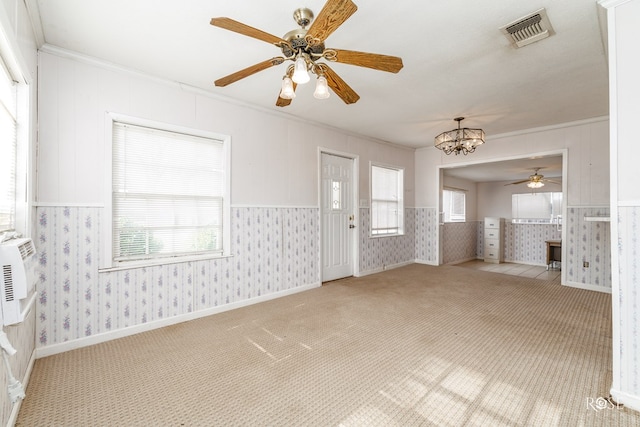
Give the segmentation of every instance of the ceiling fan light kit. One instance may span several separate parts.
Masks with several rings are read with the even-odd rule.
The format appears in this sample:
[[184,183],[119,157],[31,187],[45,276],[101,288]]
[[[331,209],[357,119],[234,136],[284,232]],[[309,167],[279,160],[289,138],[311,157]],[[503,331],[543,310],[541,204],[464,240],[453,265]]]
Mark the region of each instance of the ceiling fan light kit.
[[357,10],[357,6],[350,0],[328,0],[314,21],[314,13],[306,8],[297,9],[293,14],[293,18],[301,28],[290,31],[281,38],[225,17],[211,18],[211,25],[261,40],[274,45],[282,51],[283,57],[275,57],[216,80],[214,84],[218,86],[225,86],[273,66],[279,65],[286,61],[295,62],[287,68],[276,105],[282,107],[287,106],[295,96],[296,85],[310,82],[309,72],[317,76],[314,98],[325,99],[329,97],[329,88],[348,105],[357,102],[361,97],[329,67],[324,61],[336,62],[396,73],[403,67],[402,58],[371,53],[325,48],[324,40],[331,34]]
[[453,120],[458,121],[458,128],[444,132],[435,137],[434,147],[442,150],[445,154],[449,155],[453,153],[457,155],[461,153],[466,155],[475,151],[476,147],[485,143],[485,132],[481,129],[461,128],[460,123],[465,117],[458,117]]
[[551,179],[544,178],[544,176],[538,173],[541,167],[537,167],[533,169],[535,174],[530,175],[529,178],[505,184],[506,185],[514,185],[526,183],[527,187],[533,189],[537,189],[543,187],[547,181],[551,183],[560,185],[561,182]]

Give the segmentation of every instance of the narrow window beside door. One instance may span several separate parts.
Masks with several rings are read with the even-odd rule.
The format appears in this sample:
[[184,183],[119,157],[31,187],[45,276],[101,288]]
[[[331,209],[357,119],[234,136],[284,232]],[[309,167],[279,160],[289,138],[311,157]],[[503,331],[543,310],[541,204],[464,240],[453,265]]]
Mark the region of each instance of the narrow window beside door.
[[403,169],[386,166],[382,166],[371,164],[371,228],[370,232],[371,236],[379,236],[400,235],[404,234],[403,224],[404,226],[403,185]]

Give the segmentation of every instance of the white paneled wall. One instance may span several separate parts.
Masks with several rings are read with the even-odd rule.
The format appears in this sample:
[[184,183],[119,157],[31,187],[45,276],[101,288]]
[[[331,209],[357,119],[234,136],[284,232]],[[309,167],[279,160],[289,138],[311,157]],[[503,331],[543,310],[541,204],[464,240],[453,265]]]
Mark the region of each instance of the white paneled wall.
[[598,2],[608,9],[608,49],[609,57],[611,126],[611,225],[613,323],[613,384],[611,390],[612,397],[617,401],[640,412],[640,317],[638,313],[640,304],[640,191],[637,182],[640,147],[637,140],[637,119],[640,112],[640,78],[640,58],[636,44],[640,37],[640,0],[602,0]]

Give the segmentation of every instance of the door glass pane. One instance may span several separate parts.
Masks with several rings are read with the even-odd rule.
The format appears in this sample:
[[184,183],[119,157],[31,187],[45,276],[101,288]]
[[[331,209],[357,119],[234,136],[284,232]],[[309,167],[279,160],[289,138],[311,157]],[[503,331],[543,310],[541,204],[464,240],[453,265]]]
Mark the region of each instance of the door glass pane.
[[334,210],[340,210],[341,208],[341,182],[339,181],[332,181],[331,209]]

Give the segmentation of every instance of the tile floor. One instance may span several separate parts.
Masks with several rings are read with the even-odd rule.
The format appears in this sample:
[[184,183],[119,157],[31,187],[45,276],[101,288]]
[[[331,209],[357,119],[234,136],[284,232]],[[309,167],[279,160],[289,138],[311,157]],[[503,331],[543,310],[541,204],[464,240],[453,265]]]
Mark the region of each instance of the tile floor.
[[500,273],[544,280],[551,280],[560,283],[561,277],[561,270],[557,268],[547,270],[545,266],[539,266],[506,262],[498,264],[491,263],[487,263],[482,260],[473,260],[457,264],[456,266]]

